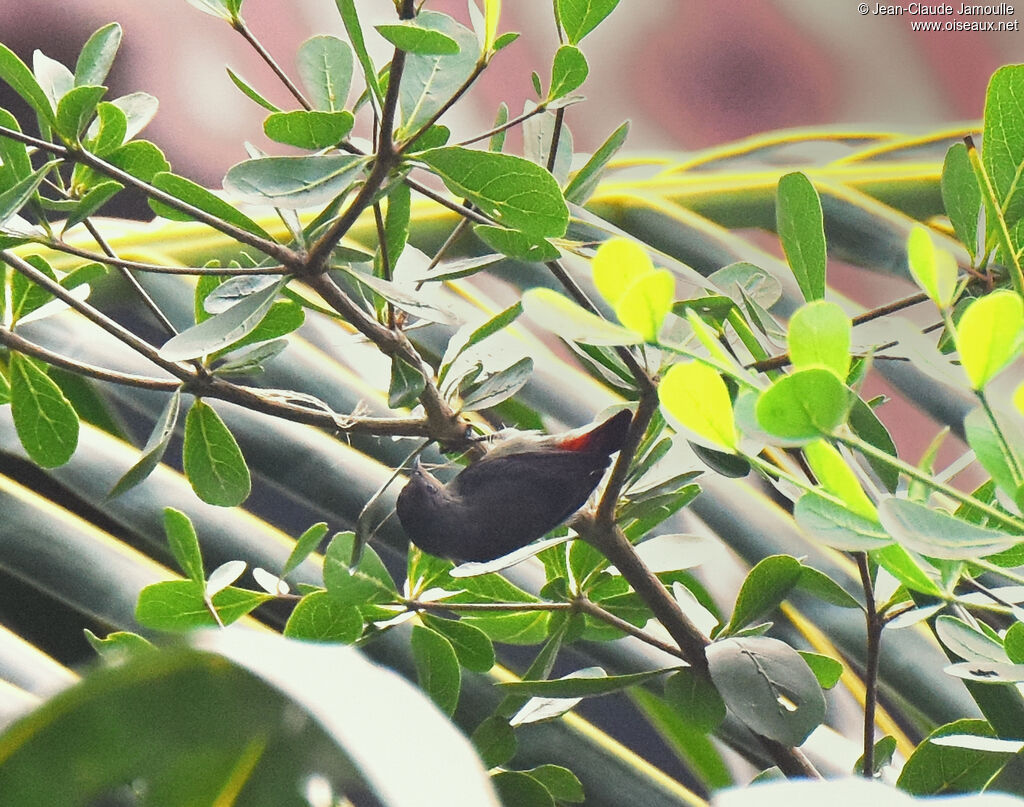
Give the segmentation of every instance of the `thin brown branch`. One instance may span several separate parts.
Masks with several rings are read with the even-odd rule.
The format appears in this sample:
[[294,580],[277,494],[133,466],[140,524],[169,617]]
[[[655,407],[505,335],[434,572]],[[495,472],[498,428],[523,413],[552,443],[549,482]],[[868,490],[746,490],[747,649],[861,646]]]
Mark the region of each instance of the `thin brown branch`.
[[304,109],[309,110],[313,108],[299,89],[247,26],[243,20],[239,17],[232,23],[232,27],[242,36],[268,66],[296,100]]
[[599,605],[584,597],[580,597],[573,601],[578,610],[595,618],[649,645],[681,659],[686,660],[685,656],[679,648],[663,641],[606,610]]
[[198,276],[282,275],[288,272],[287,268],[279,264],[274,266],[241,268],[225,267],[206,267],[172,266],[134,261],[81,248],[62,240],[48,240],[42,239],[36,242],[53,250],[105,265],[143,272],[159,274]]
[[124,327],[92,306],[75,298],[68,290],[13,253],[3,249],[0,253],[0,260],[25,276],[34,283],[43,288],[132,349],[172,375],[183,380],[192,380],[193,372],[178,364],[161,358],[156,349]]
[[49,364],[79,375],[106,382],[127,386],[160,391],[172,391],[181,387],[183,383],[178,380],[166,379],[123,373],[89,364],[55,352],[30,341],[6,328],[0,328],[0,341],[10,349],[35,358]]

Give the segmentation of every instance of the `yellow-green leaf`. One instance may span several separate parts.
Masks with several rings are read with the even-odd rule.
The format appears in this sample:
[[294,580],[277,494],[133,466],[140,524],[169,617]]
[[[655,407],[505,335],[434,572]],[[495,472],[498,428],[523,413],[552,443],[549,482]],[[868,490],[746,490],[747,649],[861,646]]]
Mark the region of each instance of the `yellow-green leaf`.
[[619,298],[614,307],[616,315],[624,326],[643,335],[645,341],[652,342],[656,340],[665,318],[672,306],[675,286],[673,274],[663,269],[650,272],[636,279]]
[[864,492],[856,475],[848,463],[836,448],[824,440],[817,440],[806,445],[803,450],[808,462],[818,481],[825,490],[842,500],[853,513],[872,520],[877,520],[877,511]]
[[597,250],[592,261],[592,267],[595,284],[600,294],[613,306],[637,278],[654,270],[653,264],[646,251],[634,241],[626,238],[612,238],[602,244]]
[[1020,354],[1024,344],[1024,304],[1016,293],[1008,291],[998,291],[973,301],[964,312],[957,326],[957,342],[962,365],[974,390],[980,390],[1005,367]]
[[929,232],[925,227],[918,225],[913,228],[908,238],[907,248],[909,267],[914,279],[940,309],[946,309],[952,301],[955,291],[958,268],[954,256],[947,250],[936,248]]
[[737,445],[737,436],[733,415],[732,403],[725,383],[716,371],[704,363],[695,361],[673,365],[659,386],[659,397],[663,409],[670,419],[695,436],[697,441],[714,449],[734,453]]
[[794,367],[798,369],[809,367],[824,367],[835,373],[840,380],[845,380],[850,367],[851,320],[837,304],[820,300],[805,305],[796,311],[790,320],[788,332],[788,341],[790,357]]

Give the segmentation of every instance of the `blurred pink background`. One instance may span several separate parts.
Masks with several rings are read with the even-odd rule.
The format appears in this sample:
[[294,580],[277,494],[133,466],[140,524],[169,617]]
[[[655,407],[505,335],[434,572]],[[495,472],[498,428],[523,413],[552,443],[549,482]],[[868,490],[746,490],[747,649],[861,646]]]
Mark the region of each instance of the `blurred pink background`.
[[[623,0],[608,21],[582,42],[592,72],[583,89],[589,101],[568,110],[577,150],[591,150],[625,118],[634,122],[628,148],[690,150],[724,142],[759,131],[824,124],[878,125],[913,131],[980,117],[987,78],[999,66],[1019,58],[1023,41],[1021,32],[913,32],[910,24],[921,17],[860,14],[854,0],[761,0]],[[267,147],[260,125],[264,112],[232,87],[224,69],[226,63],[284,107],[294,106],[271,74],[241,38],[224,23],[200,12],[183,0],[143,3],[132,0],[83,0],[61,5],[46,0],[23,0],[0,9],[0,38],[29,61],[35,47],[71,65],[81,44],[98,26],[117,19],[125,29],[125,42],[112,83],[114,94],[143,89],[160,98],[160,113],[145,135],[159,144],[178,169],[207,184],[217,185],[226,168],[245,157],[239,141],[243,136]],[[466,134],[489,125],[498,101],[506,100],[515,113],[531,94],[529,72],[540,66],[544,79],[556,44],[551,19],[552,0],[518,0],[504,3],[502,28],[527,34],[498,56],[471,103],[457,107],[456,126]],[[251,28],[286,69],[293,70],[296,47],[313,33],[345,34],[333,0],[246,0],[242,11]],[[364,23],[379,23],[393,17],[391,2],[364,0],[360,6]],[[466,0],[431,0],[426,6],[467,21]],[[372,31],[367,42],[381,63],[388,57],[389,46]],[[197,138],[204,144],[202,165],[193,165]]]

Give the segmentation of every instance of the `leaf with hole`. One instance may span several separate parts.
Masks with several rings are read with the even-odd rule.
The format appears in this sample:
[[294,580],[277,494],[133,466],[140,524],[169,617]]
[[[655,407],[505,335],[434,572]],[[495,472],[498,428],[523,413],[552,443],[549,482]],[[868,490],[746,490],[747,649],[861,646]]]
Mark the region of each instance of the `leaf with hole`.
[[826,703],[818,681],[804,659],[788,645],[778,640],[766,637],[728,638],[707,647],[707,658],[711,678],[729,709],[753,731],[789,746],[799,746],[825,718]]

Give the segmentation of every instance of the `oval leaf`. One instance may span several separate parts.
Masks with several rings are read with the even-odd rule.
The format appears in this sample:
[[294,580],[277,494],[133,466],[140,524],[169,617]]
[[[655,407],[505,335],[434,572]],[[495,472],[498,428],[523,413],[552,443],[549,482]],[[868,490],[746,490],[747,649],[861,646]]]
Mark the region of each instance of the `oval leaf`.
[[79,418],[74,408],[54,381],[33,360],[13,351],[10,357],[10,394],[13,420],[19,440],[32,461],[44,468],[57,467],[67,463],[77,447],[79,435]]
[[712,680],[730,710],[755,732],[790,746],[799,746],[825,718],[826,703],[820,685],[804,659],[788,645],[775,639],[764,637],[728,638],[707,648],[707,659]]
[[673,365],[659,385],[659,398],[663,409],[672,420],[694,436],[698,442],[713,449],[734,453],[737,445],[737,436],[730,397],[726,385],[716,370],[701,362],[695,361]]
[[556,180],[547,170],[523,158],[505,154],[473,150],[456,146],[433,149],[416,155],[416,159],[434,171],[452,192],[471,201],[485,213],[506,226],[537,238],[560,237],[565,234],[568,222],[568,210]]
[[914,551],[929,557],[958,560],[984,557],[1013,547],[1021,540],[1019,536],[1013,536],[994,530],[971,524],[944,512],[919,503],[890,496],[881,502],[878,509],[881,522],[888,532],[901,544]]
[[199,498],[210,504],[229,507],[240,504],[248,497],[251,487],[251,479],[247,465],[235,439],[214,409],[201,400],[196,400],[186,417],[184,436],[183,463],[186,476]]

